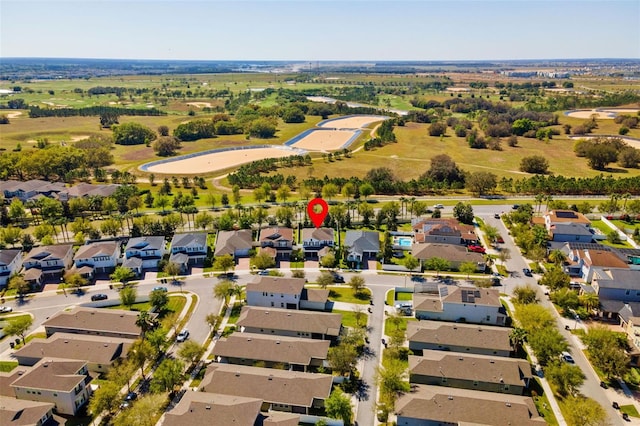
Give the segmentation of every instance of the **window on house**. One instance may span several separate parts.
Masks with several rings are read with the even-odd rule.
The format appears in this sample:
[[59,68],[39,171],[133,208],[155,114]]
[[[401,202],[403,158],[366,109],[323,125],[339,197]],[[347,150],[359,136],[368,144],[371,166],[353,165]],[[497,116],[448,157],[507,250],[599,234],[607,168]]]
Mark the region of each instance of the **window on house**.
[[479,383],[477,382],[479,381],[475,381],[472,383],[474,384],[472,385],[477,387]]
[[53,397],[57,397],[59,395],[57,393],[53,393]]
[[491,316],[489,315],[486,316],[486,321],[490,321],[491,320]]
[[447,382],[447,378],[446,377],[442,377],[441,381],[442,383],[446,383]]
[[507,391],[511,388],[510,387],[509,385],[504,385],[504,390]]

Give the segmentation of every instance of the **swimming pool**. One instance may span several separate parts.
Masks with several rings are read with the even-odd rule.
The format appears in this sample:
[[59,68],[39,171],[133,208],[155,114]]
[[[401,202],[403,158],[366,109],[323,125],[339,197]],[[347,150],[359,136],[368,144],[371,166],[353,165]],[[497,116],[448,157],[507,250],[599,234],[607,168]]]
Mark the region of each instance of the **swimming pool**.
[[412,238],[410,237],[403,236],[399,236],[397,237],[393,237],[393,244],[399,246],[406,247],[410,247],[412,244]]

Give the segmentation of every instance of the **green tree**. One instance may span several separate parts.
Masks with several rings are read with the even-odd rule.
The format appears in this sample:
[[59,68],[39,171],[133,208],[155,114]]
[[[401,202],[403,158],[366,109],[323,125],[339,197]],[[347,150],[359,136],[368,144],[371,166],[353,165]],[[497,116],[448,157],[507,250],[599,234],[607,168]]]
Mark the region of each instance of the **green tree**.
[[465,186],[472,192],[479,196],[484,194],[495,189],[497,185],[497,176],[490,172],[481,172],[473,172],[468,175],[465,182]]
[[558,249],[554,249],[549,253],[548,257],[549,261],[557,265],[561,265],[566,262],[567,258],[567,255],[562,251]]
[[235,261],[232,255],[228,254],[216,257],[213,265],[214,269],[219,270],[223,270],[225,274],[229,270],[235,268]]
[[223,280],[216,284],[213,289],[214,297],[224,301],[225,306],[228,306],[231,297],[235,295],[239,294],[239,287],[232,281],[227,280]]
[[135,367],[140,369],[143,380],[146,380],[144,372],[144,368],[149,361],[153,360],[155,356],[155,352],[152,346],[149,342],[145,340],[140,339],[135,341],[131,346],[127,355],[127,358]]
[[135,373],[137,366],[129,359],[125,358],[115,362],[113,366],[109,370],[106,375],[108,380],[109,381],[117,384],[119,389],[126,384],[127,386],[128,392],[131,392],[130,384],[131,380]]
[[563,413],[568,425],[593,426],[603,426],[607,424],[607,414],[601,405],[596,402],[595,400],[581,396],[569,396],[565,401],[564,407],[567,407]]
[[317,284],[321,286],[323,289],[330,285],[334,284],[334,279],[332,274],[330,272],[326,271],[322,271],[318,277],[317,280]]
[[472,224],[474,219],[474,214],[472,206],[468,203],[459,202],[454,206],[453,213],[454,217],[459,221],[465,224]]
[[120,282],[125,285],[126,283],[135,277],[135,273],[130,268],[122,266],[118,266],[110,276],[110,280]]
[[366,182],[362,184],[361,184],[359,188],[360,195],[366,200],[367,198],[375,193],[375,189],[374,188],[370,183]]
[[22,339],[23,345],[26,344],[26,335],[29,329],[33,323],[33,318],[29,315],[25,315],[14,318],[16,319],[9,319],[6,323],[3,330],[6,335],[14,336],[18,336]]
[[357,362],[358,354],[354,345],[342,342],[336,346],[329,348],[327,360],[332,371],[341,375],[345,375],[353,371]]
[[151,305],[155,308],[156,312],[161,312],[165,310],[169,302],[169,298],[166,291],[158,289],[159,290],[153,290],[150,294],[150,301]]
[[389,359],[380,367],[376,367],[375,377],[382,399],[386,401],[395,401],[398,395],[403,392],[408,392],[410,387],[407,377],[407,372],[404,365],[401,361],[394,359]]
[[538,359],[541,364],[546,366],[553,360],[557,360],[561,353],[568,349],[568,345],[566,341],[556,328],[546,327],[529,334],[528,340]]
[[64,275],[64,281],[66,286],[70,287],[73,291],[78,292],[83,285],[84,287],[87,283],[87,280],[78,273],[72,273]]
[[535,155],[522,158],[520,164],[520,170],[527,173],[542,174],[547,174],[549,165],[548,160],[543,156]]
[[92,395],[88,407],[89,411],[96,416],[105,411],[109,412],[111,414],[117,410],[120,402],[120,398],[119,394],[120,388],[117,384],[111,381],[104,381],[96,391]]
[[193,364],[199,361],[202,356],[204,355],[206,348],[200,344],[192,340],[188,340],[178,349],[178,354],[186,363]]
[[119,295],[121,302],[121,304],[125,306],[129,309],[131,309],[131,306],[134,304],[137,297],[137,290],[133,287],[124,287],[120,290]]
[[156,139],[156,134],[149,128],[138,123],[130,122],[115,126],[112,126],[114,143],[122,145],[128,145],[147,144]]
[[443,258],[438,257],[434,257],[429,259],[425,263],[425,268],[431,270],[435,270],[437,275],[442,271],[450,269],[450,262]]
[[150,388],[152,392],[157,393],[169,391],[173,391],[176,386],[183,380],[184,363],[179,360],[169,358],[165,358],[160,364],[154,373]]
[[467,275],[467,279],[469,279],[470,275],[471,274],[476,272],[477,270],[477,265],[473,262],[464,262],[460,264],[459,269],[460,272]]
[[556,361],[548,365],[545,371],[545,375],[554,385],[560,395],[564,397],[576,394],[580,386],[584,383],[585,375],[579,367],[565,362]]
[[205,320],[209,325],[212,329],[212,332],[215,334],[218,330],[223,319],[224,318],[220,315],[213,313],[211,313],[206,316]]
[[353,415],[351,400],[339,387],[336,387],[325,401],[325,410],[328,417],[343,420],[345,425],[349,425],[352,423]]
[[361,276],[355,275],[350,278],[348,284],[352,289],[355,294],[358,294],[364,290],[365,286],[365,280]]
[[330,201],[339,193],[339,189],[338,186],[332,183],[328,183],[322,186],[322,196]]
[[277,193],[277,197],[284,203],[286,203],[287,199],[290,197],[291,193],[291,189],[289,185],[283,184],[278,188]]
[[539,282],[540,285],[544,285],[553,291],[562,288],[568,288],[570,281],[570,277],[561,269],[563,268],[554,265],[549,267],[542,277]]
[[22,275],[15,275],[10,278],[8,282],[8,286],[9,290],[15,290],[19,297],[22,298],[31,290],[30,284],[24,279]]
[[334,254],[332,253],[328,253],[320,259],[320,266],[321,266],[325,268],[334,268],[336,264],[336,258]]
[[275,267],[276,263],[274,258],[269,254],[265,252],[261,251],[255,255],[252,259],[252,265],[257,268],[263,270],[270,268]]
[[509,336],[510,342],[513,346],[516,354],[523,345],[526,340],[527,336],[527,332],[523,328],[515,327],[511,331]]
[[554,317],[549,310],[538,304],[528,304],[519,306],[515,313],[515,317],[522,327],[529,333],[533,333],[540,329],[554,327],[556,322]]
[[154,141],[152,145],[158,156],[163,156],[163,157],[176,155],[177,150],[181,149],[181,144],[179,140],[173,136],[162,136]]
[[628,370],[629,360],[625,351],[626,339],[624,334],[620,333],[616,333],[601,325],[588,328],[588,333],[584,336],[583,341],[587,347],[589,357],[595,368],[603,372],[607,378],[616,377],[622,377]]
[[121,412],[113,421],[114,426],[128,426],[132,425],[141,426],[154,426],[156,422],[158,414],[166,404],[167,396],[166,394],[148,394],[139,399],[128,409]]
[[150,331],[145,334],[146,341],[148,341],[152,347],[155,354],[164,353],[170,344],[167,334],[167,332],[164,328],[160,327],[156,327]]
[[4,229],[0,229],[0,234],[4,243],[9,244],[14,247],[16,243],[20,241],[22,236],[22,232],[19,228],[9,225]]
[[181,267],[178,263],[174,262],[169,262],[164,265],[163,272],[167,275],[172,277],[175,282],[177,278],[181,271]]
[[197,228],[202,228],[200,229],[205,230],[208,228],[213,224],[214,220],[212,216],[208,213],[204,211],[200,211],[195,217],[194,222],[194,226]]
[[537,302],[537,294],[536,289],[527,284],[522,286],[516,286],[514,290],[513,290],[515,302],[521,304],[531,304]]

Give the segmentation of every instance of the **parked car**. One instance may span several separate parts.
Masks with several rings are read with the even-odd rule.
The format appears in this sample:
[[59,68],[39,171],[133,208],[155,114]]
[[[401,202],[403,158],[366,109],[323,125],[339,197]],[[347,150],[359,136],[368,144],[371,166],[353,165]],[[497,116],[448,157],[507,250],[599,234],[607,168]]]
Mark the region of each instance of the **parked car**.
[[108,299],[108,295],[106,294],[98,293],[100,294],[95,294],[91,296],[91,301],[97,301],[106,300]]
[[258,275],[264,276],[268,276],[269,275],[269,271],[265,269],[266,270],[260,270],[258,273]]
[[442,204],[435,204],[434,207],[434,209],[444,209],[444,205]]
[[527,268],[523,268],[523,273],[525,276],[532,277],[533,275],[532,276],[532,272],[531,270]]
[[12,307],[8,306],[0,306],[0,313],[7,313],[12,312]]
[[572,364],[576,363],[575,362],[570,353],[566,352],[562,352],[561,356],[562,360],[568,363]]
[[484,247],[476,245],[471,245],[467,247],[469,251],[484,254],[486,251]]
[[159,286],[157,286],[153,288],[153,291],[161,291],[166,292],[168,291],[167,287]]
[[183,329],[177,336],[176,341],[178,342],[182,342],[186,341],[189,336],[189,332],[187,329]]
[[502,236],[498,235],[497,240],[496,238],[497,243],[502,243],[500,244],[504,243],[504,240]]
[[495,219],[500,219],[500,215],[497,213],[495,213],[494,216]]
[[518,210],[520,206],[519,204],[514,204],[512,207],[513,210]]

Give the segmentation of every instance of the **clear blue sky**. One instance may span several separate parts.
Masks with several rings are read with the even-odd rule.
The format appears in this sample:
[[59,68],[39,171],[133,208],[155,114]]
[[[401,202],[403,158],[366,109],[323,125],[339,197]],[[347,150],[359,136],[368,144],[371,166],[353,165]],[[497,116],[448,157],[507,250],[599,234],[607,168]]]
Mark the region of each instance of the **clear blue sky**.
[[322,0],[271,1],[115,0],[62,1],[0,0],[0,57],[57,57],[145,59],[260,60],[462,60],[570,58],[640,58],[640,0],[553,0],[539,1],[517,0],[488,1],[434,0],[395,1],[355,0],[330,1]]

